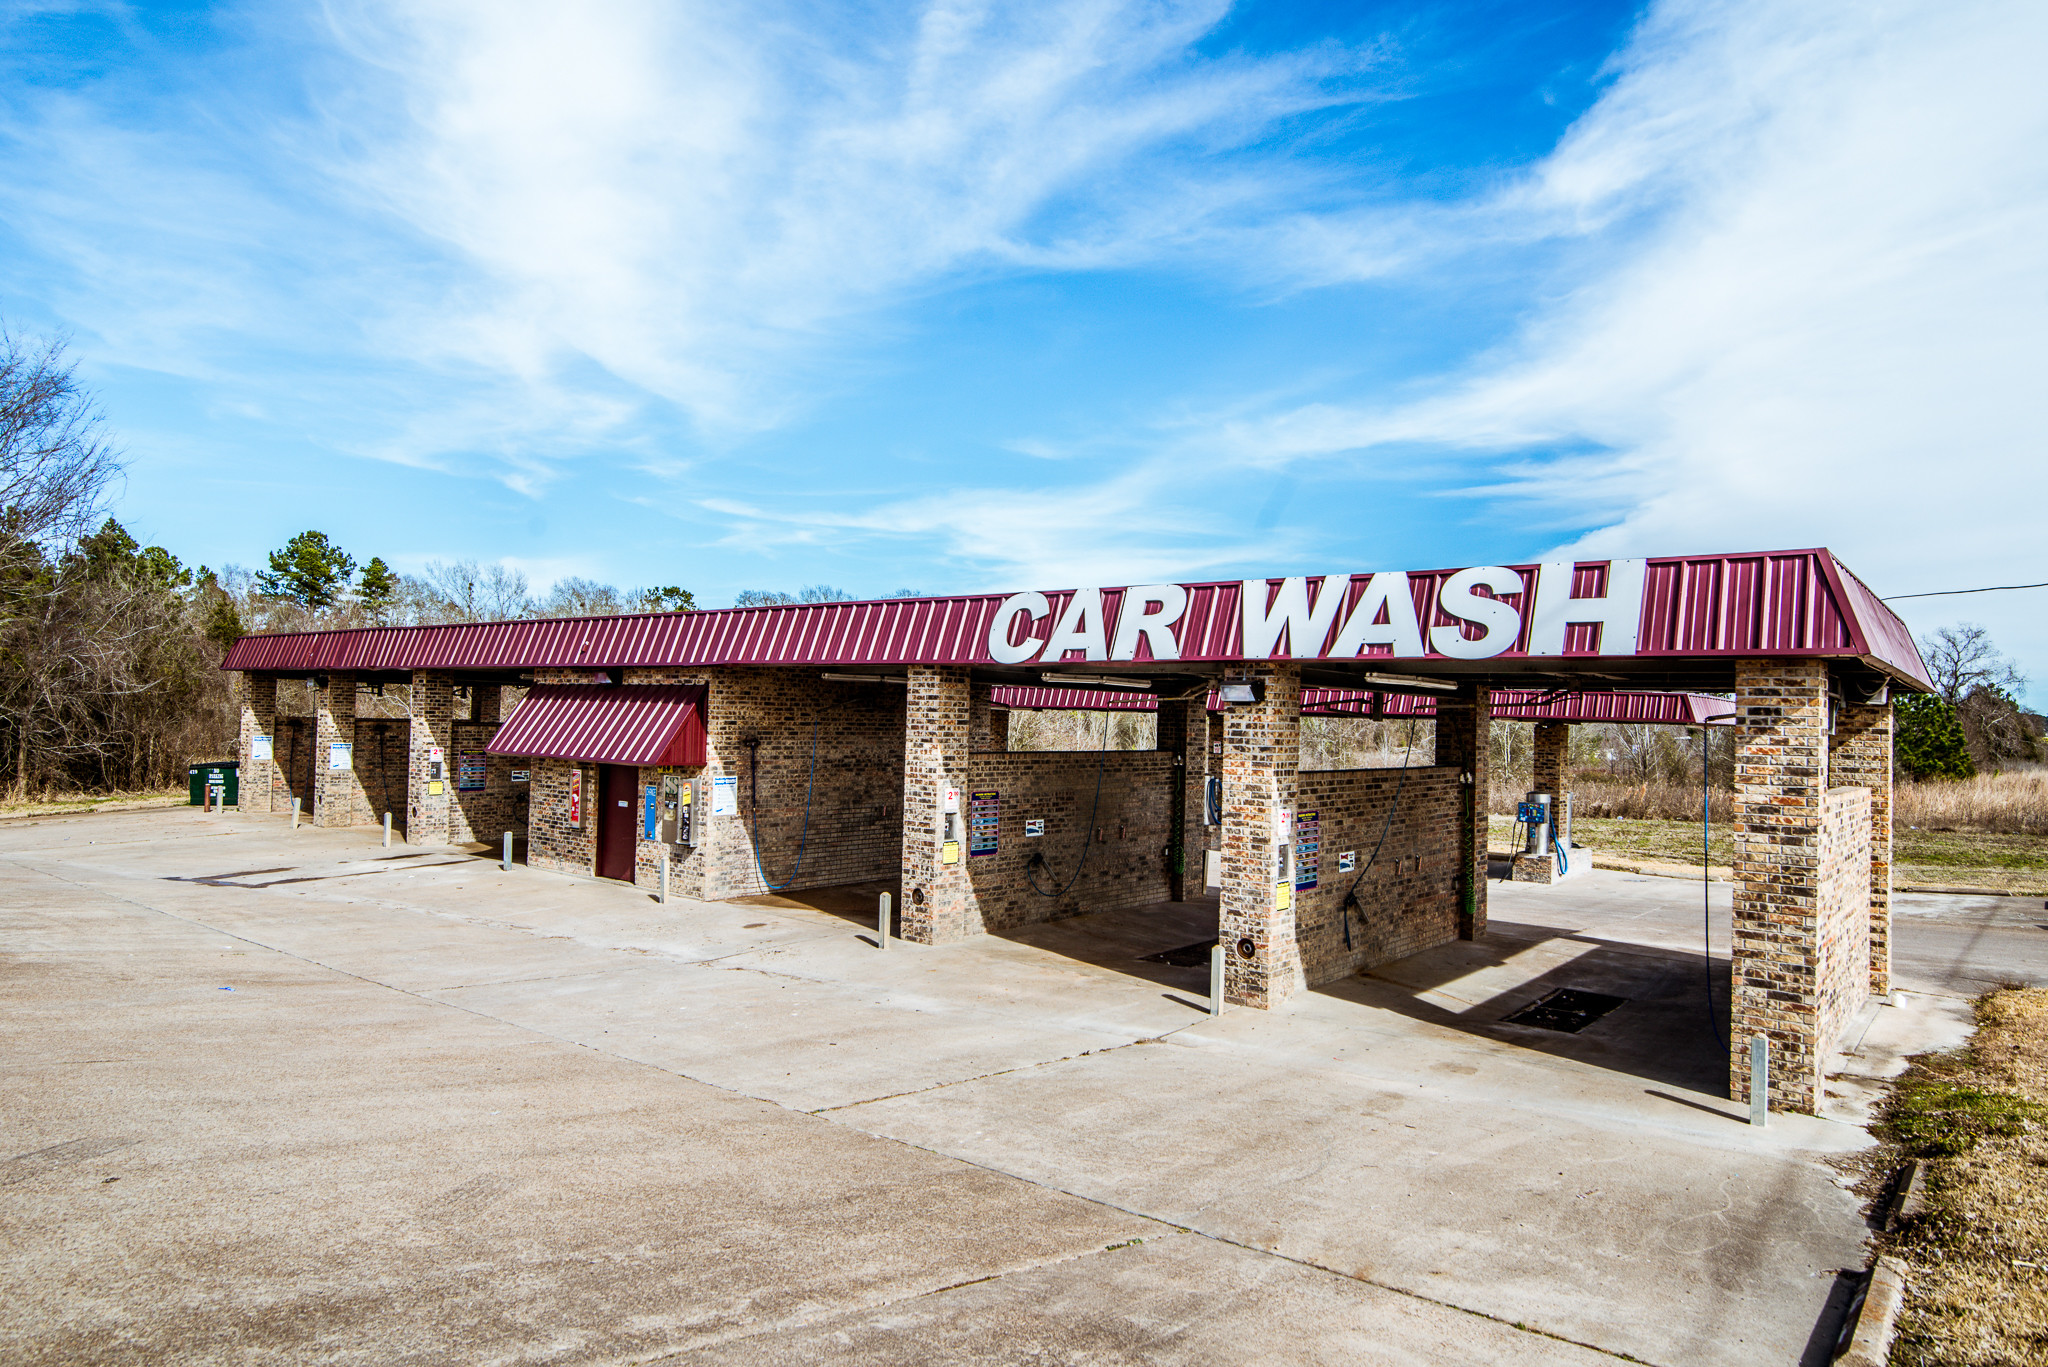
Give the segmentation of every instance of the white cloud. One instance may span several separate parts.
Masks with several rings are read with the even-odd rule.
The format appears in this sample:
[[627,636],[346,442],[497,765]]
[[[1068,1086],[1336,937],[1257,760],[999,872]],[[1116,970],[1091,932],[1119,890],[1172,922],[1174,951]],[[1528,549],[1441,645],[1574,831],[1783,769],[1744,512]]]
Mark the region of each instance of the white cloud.
[[586,355],[631,384],[679,404],[714,431],[770,427],[799,402],[790,369],[881,306],[964,272],[1001,268],[1101,266],[1146,256],[1271,188],[1259,174],[1211,162],[1199,177],[1168,153],[1198,138],[1207,152],[1228,149],[1288,114],[1335,100],[1319,79],[1358,58],[1326,49],[1311,57],[1193,59],[1189,49],[1228,12],[1223,0],[1154,5],[1082,0],[1015,6],[939,0],[909,18],[894,7],[796,12],[775,5],[617,1],[570,6],[483,0],[394,5],[364,1],[334,6],[336,32],[376,80],[334,91],[331,118],[365,127],[359,151],[338,169],[376,203],[479,270],[483,284],[464,299],[404,312],[390,332],[408,348],[539,383],[569,354]]
[[[1467,217],[1484,230],[1583,235],[1588,263],[1575,287],[1530,318],[1515,341],[1407,404],[1306,406],[1225,425],[1208,446],[1227,459],[1268,466],[1338,453],[1366,461],[1395,444],[1462,455],[1467,483],[1522,505],[1531,518],[1601,524],[1573,544],[1586,553],[1668,553],[1829,544],[1883,593],[2043,578],[2037,484],[2044,461],[2043,366],[2048,344],[2048,8],[1994,1],[1842,6],[1699,2],[1659,5],[1615,64],[1615,84],[1532,174]],[[2048,632],[2017,598],[1961,600],[2046,673]],[[1946,621],[1944,600],[1927,600],[1908,615],[1919,625]]]

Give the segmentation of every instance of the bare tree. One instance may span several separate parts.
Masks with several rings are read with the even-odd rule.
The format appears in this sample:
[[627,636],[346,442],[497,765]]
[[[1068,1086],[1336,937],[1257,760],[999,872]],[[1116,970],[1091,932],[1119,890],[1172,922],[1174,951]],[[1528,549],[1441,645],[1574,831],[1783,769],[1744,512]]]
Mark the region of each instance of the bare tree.
[[2016,667],[2003,657],[1984,628],[1976,624],[1962,623],[1940,629],[1920,641],[1923,657],[1938,692],[1953,706],[1959,706],[1976,688],[1989,687],[2016,694],[2026,684]]
[[417,622],[468,622],[502,620],[528,615],[533,610],[528,581],[522,572],[499,563],[481,564],[473,559],[449,563],[427,562],[420,577],[407,576],[401,581],[399,599],[406,616]]
[[541,615],[553,617],[575,617],[616,615],[629,610],[615,586],[571,575],[557,581],[535,607]]
[[78,381],[61,341],[29,342],[0,326],[0,556],[11,562],[29,544],[60,553],[90,526],[102,508],[106,490],[120,472],[119,458],[102,434],[103,418]]

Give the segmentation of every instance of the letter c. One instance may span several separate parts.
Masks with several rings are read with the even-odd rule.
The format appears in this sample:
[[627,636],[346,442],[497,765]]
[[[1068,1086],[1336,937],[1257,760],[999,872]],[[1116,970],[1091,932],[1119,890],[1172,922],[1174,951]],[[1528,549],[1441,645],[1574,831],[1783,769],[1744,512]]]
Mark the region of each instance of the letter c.
[[[1035,592],[1023,592],[1012,595],[1003,601],[992,620],[987,643],[990,656],[996,663],[1013,664],[1025,662],[1037,654],[1043,646],[1043,639],[1029,634],[1030,623],[1038,618],[1050,616],[1050,604],[1045,595]],[[1026,634],[1022,642],[1013,645],[1010,640],[1014,621],[1020,614],[1026,617]]]

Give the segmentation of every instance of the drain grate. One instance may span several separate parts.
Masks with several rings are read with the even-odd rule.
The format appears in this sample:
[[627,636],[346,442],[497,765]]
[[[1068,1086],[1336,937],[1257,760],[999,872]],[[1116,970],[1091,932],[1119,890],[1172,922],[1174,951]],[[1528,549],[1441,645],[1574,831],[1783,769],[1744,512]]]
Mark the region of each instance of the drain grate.
[[1625,1003],[1627,998],[1576,989],[1564,988],[1555,990],[1520,1010],[1504,1018],[1504,1022],[1575,1034]]
[[1213,938],[1201,942],[1141,957],[1141,961],[1165,963],[1172,966],[1187,967],[1203,966],[1209,963],[1211,951],[1219,941]]

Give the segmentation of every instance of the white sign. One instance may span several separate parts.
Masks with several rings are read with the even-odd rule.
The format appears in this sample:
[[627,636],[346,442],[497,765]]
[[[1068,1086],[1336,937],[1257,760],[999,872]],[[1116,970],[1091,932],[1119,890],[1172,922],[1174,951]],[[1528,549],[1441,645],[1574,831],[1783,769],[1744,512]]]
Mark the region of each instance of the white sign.
[[273,740],[272,736],[256,735],[251,738],[250,757],[252,763],[273,761]]
[[[1414,582],[1404,570],[1242,581],[1237,596],[1240,659],[1493,658],[1515,649],[1526,633],[1526,656],[1561,655],[1572,625],[1598,626],[1597,655],[1624,656],[1636,654],[1647,562],[1621,559],[1585,564],[1604,567],[1604,592],[1596,596],[1573,596],[1578,561],[1545,562],[1531,576],[1508,566],[1479,566],[1427,579],[1426,602],[1417,605]],[[1082,661],[1135,661],[1141,642],[1153,661],[1179,661],[1190,596],[1186,585],[1150,585],[1076,589],[1056,616],[1047,594],[1017,593],[1003,600],[991,620],[986,643],[990,659],[1002,664],[1057,664],[1076,651]]]
[[1356,871],[1356,851],[1339,852],[1337,868],[1339,873],[1348,873]]
[[511,769],[510,774],[510,781],[514,783],[530,783],[530,769]]
[[737,812],[737,776],[714,777],[712,781],[712,795],[711,816],[731,816]]
[[345,742],[334,742],[330,744],[329,770],[349,770],[352,766],[352,744]]
[[1034,838],[1044,836],[1044,819],[1026,819],[1024,833],[1027,838]]

